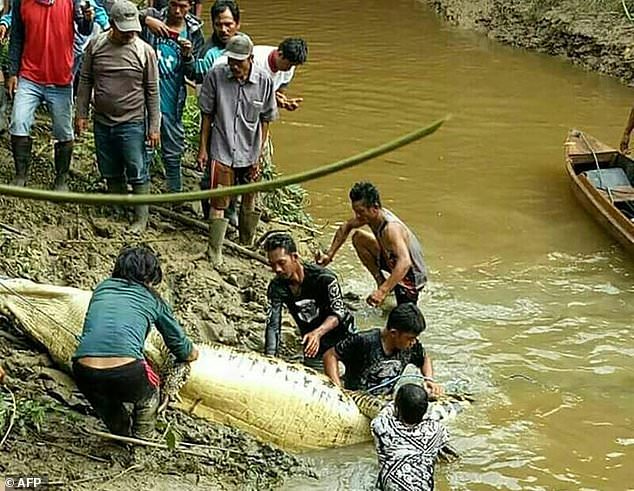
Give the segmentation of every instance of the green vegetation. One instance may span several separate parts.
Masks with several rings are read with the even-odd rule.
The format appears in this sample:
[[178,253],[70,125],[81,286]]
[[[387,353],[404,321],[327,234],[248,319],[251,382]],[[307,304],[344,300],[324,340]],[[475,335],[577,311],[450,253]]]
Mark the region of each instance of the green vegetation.
[[51,403],[45,403],[35,400],[27,400],[23,401],[17,401],[16,425],[24,435],[28,427],[34,429],[39,433],[46,418],[47,413],[51,411],[53,407]]
[[[13,430],[18,431],[21,435],[25,435],[30,431],[41,432],[44,425],[50,419],[53,414],[58,414],[63,416],[67,421],[76,422],[82,420],[80,415],[53,401],[45,401],[38,399],[16,399],[15,417]],[[9,424],[14,411],[12,399],[8,393],[2,393],[0,396],[0,441],[8,428]]]
[[157,430],[162,433],[162,438],[167,446],[169,450],[174,450],[182,440],[182,435],[172,426],[173,420],[168,423],[162,421],[158,421],[156,427]]

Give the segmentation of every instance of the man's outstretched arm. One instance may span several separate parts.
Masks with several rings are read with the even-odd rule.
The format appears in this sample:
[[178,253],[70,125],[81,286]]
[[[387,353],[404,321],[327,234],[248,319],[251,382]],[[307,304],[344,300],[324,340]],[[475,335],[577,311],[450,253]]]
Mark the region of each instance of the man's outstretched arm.
[[337,230],[334,236],[331,244],[327,252],[323,255],[320,251],[317,255],[316,261],[319,265],[326,266],[333,260],[335,255],[347,239],[351,231],[364,225],[357,218],[352,218],[341,225]]
[[396,223],[391,223],[386,228],[384,238],[386,247],[396,258],[396,262],[390,274],[385,280],[367,299],[368,304],[375,306],[380,305],[388,294],[392,291],[394,287],[404,279],[412,264],[408,246],[406,233],[403,227]]
[[324,367],[324,372],[330,379],[333,383],[339,386],[342,386],[342,384],[339,373],[339,368],[338,364],[339,360],[339,357],[336,352],[334,346],[325,352],[323,359]]

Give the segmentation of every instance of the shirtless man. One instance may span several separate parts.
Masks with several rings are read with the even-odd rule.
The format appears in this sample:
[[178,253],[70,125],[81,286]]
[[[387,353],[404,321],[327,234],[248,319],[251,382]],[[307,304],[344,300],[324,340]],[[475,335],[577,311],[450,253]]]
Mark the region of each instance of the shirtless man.
[[371,273],[377,284],[377,288],[367,297],[367,303],[372,306],[379,306],[393,289],[398,305],[407,302],[417,303],[420,290],[425,286],[427,279],[427,272],[420,243],[416,237],[398,217],[388,210],[382,207],[378,190],[374,185],[368,182],[358,182],[351,188],[349,195],[355,216],[347,221],[339,227],[326,254],[319,253],[316,259],[318,264],[325,266],[331,262],[339,249],[345,242],[352,230],[368,225],[373,233],[357,230],[352,234],[352,243],[363,265]]

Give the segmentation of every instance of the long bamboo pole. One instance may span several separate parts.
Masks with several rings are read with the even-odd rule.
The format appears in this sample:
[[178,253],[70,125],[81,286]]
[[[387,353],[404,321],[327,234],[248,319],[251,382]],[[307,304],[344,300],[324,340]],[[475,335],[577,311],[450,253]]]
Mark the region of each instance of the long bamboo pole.
[[204,199],[238,195],[256,192],[271,191],[278,188],[315,179],[353,167],[430,135],[437,131],[449,117],[448,116],[429,125],[376,147],[342,160],[307,171],[281,177],[273,180],[228,187],[212,190],[206,190],[176,193],[140,195],[62,192],[22,187],[0,184],[0,195],[12,196],[27,199],[64,203],[72,203],[92,205],[102,205],[109,204],[128,205],[174,203],[193,201]]

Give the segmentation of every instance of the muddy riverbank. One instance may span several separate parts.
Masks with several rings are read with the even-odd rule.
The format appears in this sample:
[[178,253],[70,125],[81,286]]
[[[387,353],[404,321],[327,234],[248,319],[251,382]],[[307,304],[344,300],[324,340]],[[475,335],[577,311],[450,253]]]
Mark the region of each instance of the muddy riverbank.
[[[164,449],[123,446],[88,433],[92,429],[105,430],[68,376],[56,369],[45,352],[20,334],[9,320],[0,316],[0,362],[7,372],[7,386],[16,398],[14,423],[0,452],[0,476],[45,474],[63,489],[130,489],[267,489],[279,486],[288,476],[299,474],[312,475],[309,464],[304,460],[228,427],[213,424],[170,409],[161,416],[159,427],[165,441],[173,437],[178,441],[199,445],[206,456],[200,457]],[[130,235],[128,217],[124,212],[115,216],[109,207],[94,208],[0,197],[0,276],[21,277],[40,282],[91,289],[110,274],[117,254],[124,244],[145,242],[160,254],[165,278],[158,291],[171,303],[177,317],[195,341],[219,342],[247,350],[262,350],[266,303],[265,294],[271,272],[263,263],[225,249],[225,265],[213,270],[204,256],[207,241],[204,233],[152,213],[149,229],[142,237]],[[70,188],[74,191],[99,192],[105,190],[91,158],[91,140],[85,137],[78,145]],[[45,122],[41,127],[34,150],[31,187],[47,188],[52,178],[52,144],[45,136],[50,130]],[[14,409],[9,390],[0,388],[0,442],[7,431]],[[8,140],[3,136],[0,140],[0,182],[9,182],[13,172]],[[297,339],[291,324],[287,319],[284,326],[284,355],[296,353]],[[286,225],[271,222],[260,224],[258,238],[271,228],[286,229]],[[300,238],[300,249],[310,255],[311,235],[307,232]],[[188,188],[195,188],[197,177],[190,173],[186,178]],[[161,182],[160,176],[154,176],[153,182]],[[236,239],[234,232],[227,238]]]
[[551,1],[493,0],[427,0],[440,15],[455,25],[483,32],[489,37],[515,47],[524,48],[566,58],[582,67],[616,77],[626,84],[634,84],[634,24],[627,17],[619,2],[585,2],[578,0]]

